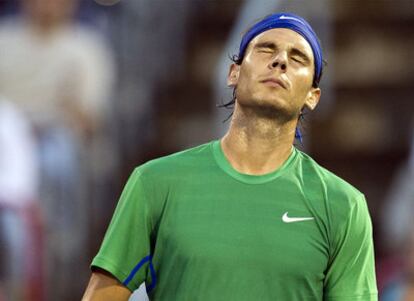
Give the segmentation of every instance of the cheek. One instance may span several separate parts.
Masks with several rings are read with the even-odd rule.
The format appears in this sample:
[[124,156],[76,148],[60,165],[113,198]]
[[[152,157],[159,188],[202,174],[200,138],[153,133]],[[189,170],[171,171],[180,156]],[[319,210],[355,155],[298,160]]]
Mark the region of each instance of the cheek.
[[247,65],[252,64],[252,52],[248,52],[245,56],[243,60],[243,62]]
[[237,83],[236,96],[239,100],[242,99],[250,98],[255,92],[255,86],[254,84],[255,80],[255,76],[250,64],[246,64],[241,67],[238,80]]
[[249,52],[245,57],[241,66],[240,70],[240,74],[239,78],[243,81],[243,84],[248,84],[252,81],[254,81],[258,78],[260,71],[261,68],[262,70],[262,65],[260,61],[251,54],[253,53]]
[[310,72],[308,68],[301,68],[296,71],[295,80],[296,78],[295,82],[296,90],[299,91],[308,91],[311,86],[312,86],[313,78],[313,72]]
[[253,71],[251,69],[249,65],[246,64],[241,67],[238,80],[237,83],[238,89],[244,89],[248,87],[251,81],[254,77]]
[[311,76],[313,72],[311,69],[307,68],[298,68],[296,74],[300,77],[306,78],[311,77]]

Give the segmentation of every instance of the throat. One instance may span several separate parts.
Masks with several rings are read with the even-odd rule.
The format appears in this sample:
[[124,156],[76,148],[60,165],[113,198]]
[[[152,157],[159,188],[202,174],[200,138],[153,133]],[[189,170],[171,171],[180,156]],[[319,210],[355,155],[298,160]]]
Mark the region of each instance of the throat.
[[297,123],[297,119],[292,119],[287,121],[274,118],[261,117],[247,109],[242,109],[236,104],[234,113],[228,133],[221,139],[221,147],[227,159],[234,169],[241,173],[253,175],[263,175],[274,171],[281,167],[288,158],[292,151],[292,147]]
[[262,175],[270,173],[280,168],[289,157],[293,149],[292,144],[282,140],[269,139],[257,137],[251,137],[242,133],[236,134],[230,131],[221,141],[221,146],[224,154],[229,162],[235,170],[243,174],[256,175]]

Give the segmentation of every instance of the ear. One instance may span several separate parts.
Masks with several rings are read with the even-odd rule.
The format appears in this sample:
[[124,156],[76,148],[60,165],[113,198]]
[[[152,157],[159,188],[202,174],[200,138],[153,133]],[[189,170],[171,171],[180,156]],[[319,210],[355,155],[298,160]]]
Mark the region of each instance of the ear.
[[230,87],[235,87],[237,84],[239,76],[240,69],[240,65],[238,65],[234,63],[233,62],[230,66],[229,71],[227,78],[227,85]]
[[311,88],[306,97],[305,105],[308,109],[312,110],[316,107],[318,103],[320,98],[321,92],[320,88]]

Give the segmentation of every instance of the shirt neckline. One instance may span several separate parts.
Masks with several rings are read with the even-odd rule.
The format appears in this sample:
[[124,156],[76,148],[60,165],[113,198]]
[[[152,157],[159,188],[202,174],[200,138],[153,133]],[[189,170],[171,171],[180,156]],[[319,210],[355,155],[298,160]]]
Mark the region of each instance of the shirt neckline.
[[296,160],[298,156],[298,152],[295,147],[292,147],[291,153],[285,162],[278,168],[272,172],[261,175],[252,175],[241,173],[234,169],[226,157],[221,147],[221,140],[214,140],[211,145],[213,154],[216,162],[221,169],[229,175],[235,179],[244,183],[251,184],[261,184],[269,182],[277,178],[291,166]]

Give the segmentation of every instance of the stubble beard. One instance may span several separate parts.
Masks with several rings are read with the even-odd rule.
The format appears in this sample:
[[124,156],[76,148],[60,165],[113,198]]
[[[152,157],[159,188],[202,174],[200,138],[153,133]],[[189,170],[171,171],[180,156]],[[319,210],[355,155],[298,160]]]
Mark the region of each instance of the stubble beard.
[[[281,123],[285,123],[290,122],[299,118],[300,111],[292,107],[284,100],[266,99],[263,97],[257,97],[253,96],[246,100],[241,100],[240,102],[236,96],[236,100],[241,109],[246,112],[250,115],[255,116],[260,119]],[[237,97],[237,90],[236,95]]]

